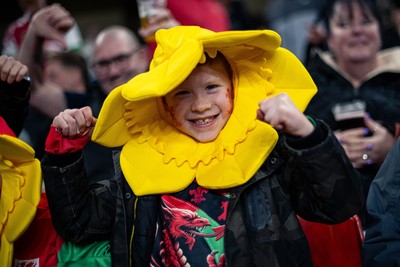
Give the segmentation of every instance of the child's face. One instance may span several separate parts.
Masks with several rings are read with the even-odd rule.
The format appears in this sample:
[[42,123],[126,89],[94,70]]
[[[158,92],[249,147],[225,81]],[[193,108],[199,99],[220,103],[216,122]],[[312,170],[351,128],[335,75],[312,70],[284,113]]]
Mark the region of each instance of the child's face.
[[169,123],[177,128],[184,133],[201,142],[206,142],[213,141],[219,134],[227,122],[233,110],[233,99],[232,86],[227,72],[222,63],[218,61],[211,64],[205,64],[197,66],[184,82],[183,82],[175,89],[165,96],[167,119]]

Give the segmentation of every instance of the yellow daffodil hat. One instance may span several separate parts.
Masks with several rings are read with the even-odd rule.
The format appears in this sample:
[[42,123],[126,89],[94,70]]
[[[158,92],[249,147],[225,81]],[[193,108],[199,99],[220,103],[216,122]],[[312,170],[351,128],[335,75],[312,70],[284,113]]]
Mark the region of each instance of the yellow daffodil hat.
[[[276,32],[269,30],[259,30],[215,32],[195,26],[180,26],[169,29],[163,29],[156,32],[157,47],[148,72],[137,75],[128,82],[114,89],[107,97],[101,110],[91,140],[109,147],[123,146],[120,159],[122,172],[136,195],[177,192],[185,188],[196,179],[199,185],[212,189],[230,188],[244,183],[252,177],[268,156],[277,142],[278,134],[271,126],[255,119],[259,101],[285,91],[292,99],[299,109],[303,111],[317,90],[313,81],[301,62],[289,51],[280,47],[281,39]],[[207,55],[214,58],[218,52],[222,53],[233,69],[234,109],[229,120],[217,138],[213,142],[201,143],[186,135],[167,123],[162,117],[160,98],[170,92],[185,80],[199,63],[204,63]]]
[[37,206],[39,203],[41,195],[41,174],[40,161],[34,158],[34,150],[27,144],[21,140],[4,132],[5,121],[0,116],[0,178],[1,182],[0,209],[0,232],[1,236],[0,251],[0,266],[12,266],[13,252],[13,244],[27,228],[35,216]]

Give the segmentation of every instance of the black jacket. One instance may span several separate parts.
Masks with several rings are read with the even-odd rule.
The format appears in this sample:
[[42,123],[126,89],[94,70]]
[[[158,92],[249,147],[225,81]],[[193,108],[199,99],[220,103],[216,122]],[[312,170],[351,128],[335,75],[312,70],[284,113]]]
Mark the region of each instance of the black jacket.
[[367,225],[365,239],[362,250],[362,261],[364,267],[396,267],[400,266],[400,173],[400,140],[398,139],[383,163],[376,177],[371,184],[367,200]]
[[[308,148],[296,149],[288,146],[289,137],[281,137],[276,147],[257,173],[244,185],[231,189],[225,231],[225,253],[227,266],[313,266],[307,241],[296,216],[298,215],[308,220],[329,223],[340,223],[358,212],[364,202],[359,173],[351,165],[340,145],[326,126],[322,124],[318,128],[322,133],[322,142]],[[135,196],[123,177],[120,168],[117,169],[115,178],[89,186],[83,167],[83,158],[78,154],[63,156],[47,155],[42,162],[42,169],[54,225],[59,234],[66,240],[81,243],[103,239],[112,238],[112,266],[149,266],[154,241],[156,221],[160,206],[159,195]],[[300,140],[296,146],[302,147],[308,140]],[[74,157],[79,159],[70,165]],[[53,166],[55,161],[60,166]]]
[[[29,105],[30,93],[28,83],[24,83],[20,82],[17,86],[16,84],[10,85],[5,82],[0,82],[0,116],[6,121],[8,125],[17,137],[21,133],[25,120],[28,115],[29,109],[28,111]],[[21,85],[27,85],[25,86],[19,86]]]
[[[400,56],[400,48],[380,52],[380,61],[389,63],[381,66],[372,74],[365,79],[358,88],[353,87],[350,81],[336,69],[334,62],[329,62],[327,57],[319,53],[311,63],[308,69],[318,89],[317,93],[313,98],[306,109],[305,113],[316,117],[327,123],[332,130],[337,130],[338,126],[331,111],[334,104],[339,103],[350,102],[356,100],[363,100],[366,104],[366,111],[372,119],[378,121],[384,126],[394,135],[396,126],[400,121],[400,62],[398,59]],[[366,194],[370,184],[377,172],[380,166],[379,164],[372,164],[359,169],[362,176]]]

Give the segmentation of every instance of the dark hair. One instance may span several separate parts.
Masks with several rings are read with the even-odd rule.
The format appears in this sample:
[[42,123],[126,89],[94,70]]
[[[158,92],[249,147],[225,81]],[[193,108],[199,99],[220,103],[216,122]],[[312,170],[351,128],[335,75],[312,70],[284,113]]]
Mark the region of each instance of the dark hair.
[[353,16],[353,11],[352,4],[355,3],[359,5],[361,9],[365,16],[367,16],[367,13],[372,15],[378,22],[381,29],[382,25],[382,22],[380,13],[375,1],[373,0],[326,0],[324,6],[321,10],[318,17],[318,21],[322,22],[329,36],[331,32],[329,21],[333,17],[336,4],[342,4],[346,6],[350,12],[350,16]]
[[52,53],[47,56],[46,60],[56,61],[60,62],[63,66],[67,67],[78,68],[80,71],[82,75],[84,81],[87,86],[89,83],[89,74],[86,60],[80,55],[75,52],[68,51],[66,52]]

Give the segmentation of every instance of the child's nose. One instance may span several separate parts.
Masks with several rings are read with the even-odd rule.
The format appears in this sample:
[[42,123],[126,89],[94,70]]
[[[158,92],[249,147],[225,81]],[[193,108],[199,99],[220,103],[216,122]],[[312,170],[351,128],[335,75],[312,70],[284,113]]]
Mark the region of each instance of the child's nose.
[[192,106],[192,111],[201,112],[202,112],[210,108],[211,106],[211,102],[207,96],[195,96],[194,99]]

